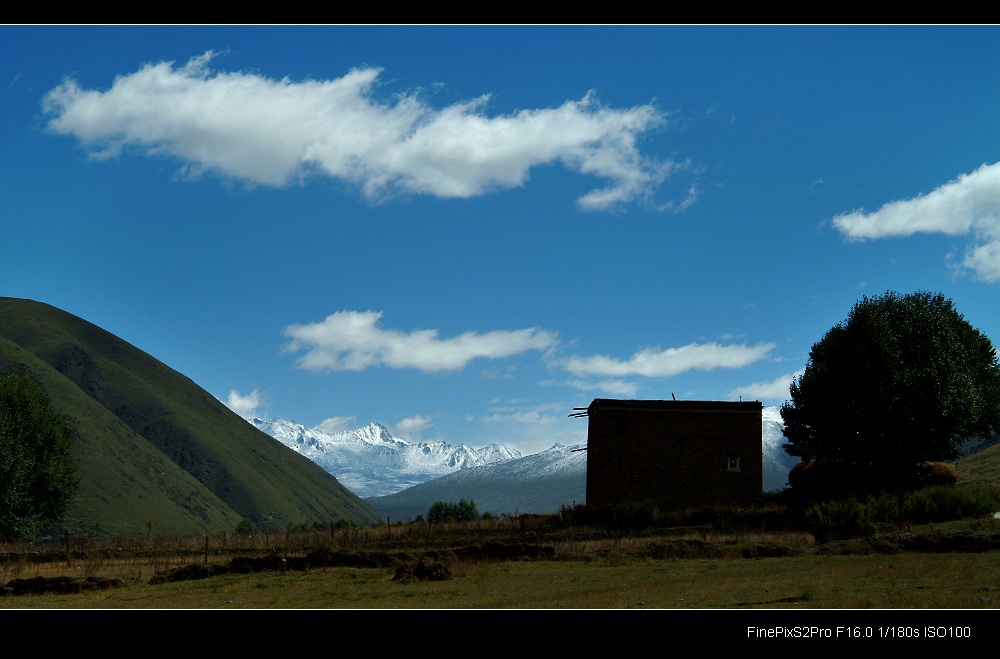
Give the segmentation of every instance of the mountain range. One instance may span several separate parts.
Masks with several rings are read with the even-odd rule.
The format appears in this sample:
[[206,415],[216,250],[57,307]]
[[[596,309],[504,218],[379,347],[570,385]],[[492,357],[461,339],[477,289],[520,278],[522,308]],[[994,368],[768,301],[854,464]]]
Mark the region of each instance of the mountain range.
[[456,471],[521,458],[520,452],[500,444],[492,444],[475,450],[464,444],[454,446],[445,442],[409,442],[393,436],[383,425],[376,423],[338,433],[330,433],[278,418],[265,419],[248,419],[251,424],[322,467],[359,496],[366,498],[388,495]]
[[258,430],[188,378],[106,330],[55,307],[30,300],[0,297],[0,376],[17,375],[31,378],[45,390],[53,405],[69,426],[80,487],[56,533],[107,535],[189,535],[232,531],[245,519],[265,530],[284,530],[289,524],[332,523],[341,519],[365,524],[380,519],[375,510],[320,466]]
[[[385,427],[376,423],[335,434],[277,418],[265,419],[249,419],[253,425],[321,466],[373,506],[384,519],[406,521],[425,514],[435,501],[473,500],[480,512],[502,514],[558,512],[563,507],[586,502],[586,445],[568,446],[557,444],[545,451],[527,456],[501,444],[493,444],[477,450],[463,444],[456,447],[445,442],[411,443],[391,435]],[[797,460],[784,451],[783,423],[777,407],[764,407],[762,417],[762,491],[782,490],[786,485],[789,471]]]

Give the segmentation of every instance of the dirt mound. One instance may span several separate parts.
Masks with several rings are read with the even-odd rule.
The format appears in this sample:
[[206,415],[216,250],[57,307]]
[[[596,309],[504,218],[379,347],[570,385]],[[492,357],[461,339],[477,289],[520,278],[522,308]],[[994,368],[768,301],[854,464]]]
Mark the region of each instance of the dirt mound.
[[416,562],[409,563],[399,566],[392,580],[404,582],[416,580],[425,581],[442,581],[452,579],[452,573],[444,564],[428,557],[424,557]]
[[412,572],[415,578],[436,580],[445,572],[451,576],[443,562],[493,560],[497,561],[552,560],[555,555],[554,547],[528,544],[511,544],[492,543],[482,546],[475,545],[442,552],[429,551],[419,560],[405,553],[367,552],[338,552],[327,549],[316,550],[303,557],[284,557],[277,554],[259,558],[245,557],[234,557],[228,565],[213,565],[193,564],[167,572],[158,573],[149,581],[150,585],[169,582],[199,579],[230,573],[244,574],[267,571],[303,571],[328,567],[375,568],[397,568],[397,575]]
[[124,579],[116,579],[92,577],[78,578],[63,576],[57,577],[47,577],[19,578],[8,581],[0,590],[0,595],[19,595],[52,593],[61,594],[77,594],[85,591],[110,589],[127,585],[128,581]]

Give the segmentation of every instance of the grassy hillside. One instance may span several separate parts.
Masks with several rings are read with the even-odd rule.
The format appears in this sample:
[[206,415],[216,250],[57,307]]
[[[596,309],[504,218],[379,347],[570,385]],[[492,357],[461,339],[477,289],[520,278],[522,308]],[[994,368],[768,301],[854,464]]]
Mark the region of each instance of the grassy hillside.
[[543,480],[527,481],[485,481],[480,483],[458,480],[449,480],[447,476],[417,485],[395,494],[365,499],[381,514],[382,519],[388,518],[394,521],[411,521],[419,515],[426,517],[432,504],[436,501],[456,502],[463,498],[475,502],[477,509],[480,513],[490,512],[494,515],[528,513],[557,513],[563,505],[569,507],[586,502],[586,485],[585,474],[558,474]]
[[959,476],[959,483],[1000,483],[1000,444],[994,444],[956,460],[954,464]]
[[516,459],[461,470],[390,495],[365,499],[381,514],[382,519],[409,521],[420,515],[426,516],[434,501],[458,502],[463,499],[474,501],[480,513],[490,512],[495,515],[526,513],[558,513],[563,506],[572,507],[586,502],[586,454],[582,453],[565,454],[552,450]]
[[74,450],[82,486],[66,520],[69,529],[82,532],[134,533],[138,531],[178,535],[233,529],[242,517],[266,529],[283,529],[288,525],[349,519],[365,522],[379,519],[374,510],[316,465],[250,425],[191,380],[119,338],[86,321],[48,305],[22,299],[0,298],[0,374],[15,372],[29,374],[46,388],[57,409],[66,416],[74,430]]

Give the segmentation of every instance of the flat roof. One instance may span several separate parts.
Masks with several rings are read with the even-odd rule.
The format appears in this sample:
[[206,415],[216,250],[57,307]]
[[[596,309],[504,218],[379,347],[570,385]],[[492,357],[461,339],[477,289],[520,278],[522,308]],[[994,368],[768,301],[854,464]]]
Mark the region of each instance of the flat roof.
[[762,401],[707,401],[685,400],[647,400],[625,399],[594,399],[587,410],[611,408],[646,409],[671,410],[718,410],[727,409],[735,411],[740,410],[753,411],[763,409]]

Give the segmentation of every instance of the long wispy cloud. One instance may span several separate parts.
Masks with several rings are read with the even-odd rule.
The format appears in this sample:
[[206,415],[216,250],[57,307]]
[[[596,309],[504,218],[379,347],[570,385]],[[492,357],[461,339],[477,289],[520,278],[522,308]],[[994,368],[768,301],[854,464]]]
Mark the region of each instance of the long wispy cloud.
[[620,360],[606,355],[572,356],[562,362],[562,366],[568,371],[578,376],[609,376],[616,377],[643,376],[653,378],[669,377],[693,370],[710,370],[720,368],[742,368],[767,357],[775,347],[773,343],[762,343],[755,345],[740,344],[724,345],[713,343],[697,344],[693,343],[681,347],[664,349],[656,348],[647,348],[637,351],[627,360]]
[[283,332],[291,341],[285,346],[288,352],[306,351],[296,362],[299,367],[312,371],[362,371],[370,367],[412,368],[427,372],[442,372],[462,369],[472,360],[483,358],[494,359],[506,358],[528,351],[545,351],[556,345],[556,334],[535,328],[493,331],[482,333],[469,331],[450,338],[439,338],[437,330],[429,329],[406,332],[381,328],[379,321],[383,314],[379,311],[339,311],[316,323],[288,325]]
[[860,210],[835,216],[832,224],[845,235],[852,239],[865,240],[897,236],[907,236],[917,233],[940,233],[971,238],[960,265],[972,271],[977,278],[989,282],[1000,280],[1000,163],[984,164],[970,174],[964,174],[926,194],[909,199],[892,201],[870,214]]
[[[622,109],[603,106],[592,92],[554,108],[526,109],[502,116],[487,116],[488,94],[439,109],[429,106],[418,93],[404,93],[382,102],[375,94],[381,68],[359,67],[334,80],[271,79],[249,72],[223,72],[210,68],[217,54],[210,51],[178,67],[172,62],[150,63],[134,73],[118,76],[108,90],[88,90],[69,77],[45,95],[43,105],[50,131],[76,137],[96,159],[116,157],[126,149],[179,159],[187,177],[212,172],[253,184],[282,186],[321,174],[356,185],[367,199],[376,201],[399,194],[420,194],[446,198],[465,198],[524,185],[533,166],[557,163],[579,173],[608,181],[607,186],[585,193],[576,203],[584,210],[601,210],[636,201],[651,202],[659,186],[678,170],[689,169],[691,163],[646,157],[638,148],[639,137],[666,122],[667,115],[649,104]],[[691,186],[684,199],[660,205],[681,211],[698,197],[698,190]]]

